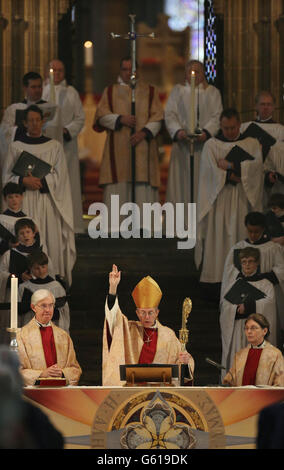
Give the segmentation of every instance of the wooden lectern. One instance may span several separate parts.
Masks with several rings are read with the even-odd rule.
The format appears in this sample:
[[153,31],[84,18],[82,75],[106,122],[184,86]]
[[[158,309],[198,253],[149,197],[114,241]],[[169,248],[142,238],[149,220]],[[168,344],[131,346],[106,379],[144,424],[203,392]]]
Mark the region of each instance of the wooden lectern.
[[127,365],[120,365],[120,379],[126,382],[125,386],[175,386],[174,380],[178,381],[179,377],[179,369],[178,365],[174,364],[131,364]]

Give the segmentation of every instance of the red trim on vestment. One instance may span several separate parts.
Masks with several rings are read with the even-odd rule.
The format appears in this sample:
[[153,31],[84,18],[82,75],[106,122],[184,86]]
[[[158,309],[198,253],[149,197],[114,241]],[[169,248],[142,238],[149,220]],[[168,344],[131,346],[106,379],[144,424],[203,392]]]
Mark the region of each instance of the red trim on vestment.
[[[157,345],[158,331],[157,329],[145,328],[144,329],[144,335],[143,339],[144,343],[140,354],[139,360],[139,364],[149,364],[153,363],[153,362],[156,352]],[[152,340],[148,343],[146,342],[149,337]]]
[[57,363],[57,357],[55,343],[54,339],[53,330],[51,326],[47,327],[41,327],[40,330],[41,335],[42,339],[42,343],[45,357],[47,368]]
[[245,366],[242,380],[242,384],[243,386],[248,385],[255,385],[256,375],[260,358],[263,349],[261,348],[258,349],[254,348],[250,348]]

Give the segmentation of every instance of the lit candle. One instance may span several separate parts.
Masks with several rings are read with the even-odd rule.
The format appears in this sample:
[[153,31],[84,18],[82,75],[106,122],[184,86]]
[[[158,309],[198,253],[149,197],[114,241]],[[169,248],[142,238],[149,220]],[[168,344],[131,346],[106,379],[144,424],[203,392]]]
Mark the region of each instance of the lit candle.
[[93,64],[93,45],[91,41],[86,41],[84,44],[84,52],[85,66],[92,66]]
[[195,128],[195,72],[193,71],[191,72],[190,89],[190,115],[189,130],[190,134],[194,134]]
[[15,329],[17,328],[18,310],[18,278],[13,275],[12,274],[11,281],[11,302],[10,327],[11,329]]
[[56,102],[55,94],[54,77],[54,73],[53,68],[50,68],[49,74],[50,86],[50,91],[49,102],[53,103],[54,105]]

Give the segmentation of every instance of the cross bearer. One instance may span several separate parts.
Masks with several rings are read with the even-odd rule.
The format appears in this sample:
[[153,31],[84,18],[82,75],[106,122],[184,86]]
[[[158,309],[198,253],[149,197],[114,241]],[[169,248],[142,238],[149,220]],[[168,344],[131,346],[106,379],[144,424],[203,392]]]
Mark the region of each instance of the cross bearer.
[[160,130],[163,117],[163,108],[156,88],[139,79],[135,82],[135,116],[131,112],[132,92],[130,84],[132,69],[132,61],[130,57],[124,57],[120,63],[120,70],[117,83],[109,86],[105,89],[97,108],[94,124],[94,131],[108,131],[102,159],[99,182],[103,186],[104,194],[104,203],[110,208],[111,195],[119,195],[120,205],[132,201],[132,169],[131,165],[132,149],[135,148],[135,202],[140,206],[144,202],[159,202],[158,190],[160,182],[158,154],[158,148],[156,137]]

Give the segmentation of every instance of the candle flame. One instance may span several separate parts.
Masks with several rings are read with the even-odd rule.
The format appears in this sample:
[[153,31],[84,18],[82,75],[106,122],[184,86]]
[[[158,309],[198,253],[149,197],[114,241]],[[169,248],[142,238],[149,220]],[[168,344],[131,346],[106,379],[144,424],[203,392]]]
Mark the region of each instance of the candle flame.
[[192,76],[195,76],[195,71],[193,71],[191,72]]
[[53,68],[50,68],[50,73],[53,73]]
[[91,41],[87,41],[84,43],[84,47],[89,48],[91,48],[93,45]]

